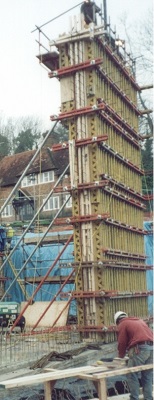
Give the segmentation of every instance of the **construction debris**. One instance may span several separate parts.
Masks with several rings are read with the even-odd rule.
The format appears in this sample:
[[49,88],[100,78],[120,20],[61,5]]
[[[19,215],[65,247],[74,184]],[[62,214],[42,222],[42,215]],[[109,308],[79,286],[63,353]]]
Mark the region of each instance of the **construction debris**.
[[48,354],[44,356],[39,360],[33,364],[30,368],[31,369],[42,368],[46,366],[50,361],[60,361],[70,359],[72,359],[74,355],[75,356],[80,354],[85,351],[90,349],[92,350],[96,349],[97,350],[102,350],[102,349],[99,345],[95,344],[89,344],[84,346],[84,345],[79,347],[79,348],[67,351],[60,353],[53,351]]

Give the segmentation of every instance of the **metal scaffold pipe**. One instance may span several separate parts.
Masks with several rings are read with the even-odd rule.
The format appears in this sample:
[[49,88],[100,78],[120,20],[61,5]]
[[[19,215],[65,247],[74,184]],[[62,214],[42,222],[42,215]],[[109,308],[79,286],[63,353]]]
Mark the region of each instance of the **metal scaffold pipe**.
[[[45,201],[40,207],[32,219],[29,224],[12,250],[9,254],[7,258],[5,260],[0,269],[0,271],[2,270],[6,263],[11,257],[14,252],[17,248],[20,243],[29,229],[33,223],[34,221],[42,210],[46,203],[49,199],[53,193],[55,188],[57,187],[62,178],[65,174],[69,167],[69,163],[63,172],[60,176],[56,183],[52,189],[49,193]],[[65,207],[65,205],[69,199],[69,197],[65,203],[64,203],[59,211],[59,213],[64,205]],[[51,224],[49,226],[49,230],[51,226],[54,220],[53,220]],[[57,218],[57,214],[59,214],[58,212],[56,215]],[[48,229],[46,232],[47,233]],[[44,239],[44,236],[43,237]]]
[[[9,287],[5,292],[2,298],[1,297],[1,301],[3,301],[6,295],[9,291],[19,276],[20,274],[24,269],[33,256],[37,249],[40,245],[43,240],[53,224],[55,220],[63,209],[69,200],[71,196],[71,194],[65,201],[62,205],[49,225],[46,231],[42,237],[40,239],[37,244],[37,245],[29,256],[26,261],[23,265],[19,272],[17,274],[15,278],[11,283]],[[6,264],[7,261],[9,257],[5,260],[5,261],[3,265]],[[48,277],[48,273],[47,271],[47,275]],[[33,297],[32,295],[32,297],[31,300]],[[44,278],[43,279],[44,281]]]
[[107,29],[107,5],[106,0],[103,0],[104,15],[104,29]]
[[[10,332],[12,331],[17,324],[19,320],[24,313],[28,307],[28,306],[32,301],[33,300],[35,295],[39,290],[45,281],[49,274],[53,269],[57,262],[60,258],[70,242],[73,240],[73,234],[71,234],[67,241],[58,255],[51,266],[48,270],[46,274],[42,279],[40,283],[33,293],[31,297],[28,301],[24,308],[12,326],[10,330]],[[29,257],[27,261],[29,260],[34,252],[29,256]],[[67,200],[65,203],[68,201],[68,198]],[[22,268],[25,266],[25,263],[24,265]],[[12,285],[11,283],[10,287]]]
[[31,33],[35,32],[38,28],[39,31],[40,29],[41,28],[52,22],[62,16],[66,14],[82,4],[83,2],[83,1],[81,2],[67,10],[63,12],[57,16],[46,22],[40,26],[39,27],[35,25],[36,27]]
[[[65,286],[68,282],[69,284],[69,279],[71,278],[75,271],[75,267],[70,273],[65,280],[65,282],[61,285],[59,289],[56,293],[53,298],[49,303],[48,305],[35,324],[32,329],[33,332],[37,326],[51,306],[54,302],[58,296],[62,291],[62,290]],[[57,259],[56,259],[53,264],[52,269],[56,264]],[[69,244],[71,240],[71,236],[69,239]],[[62,250],[64,253],[64,248]],[[73,240],[73,236],[72,234],[72,238]],[[67,244],[68,246],[68,241]],[[65,248],[67,247],[66,245]],[[60,258],[59,256],[58,259]]]

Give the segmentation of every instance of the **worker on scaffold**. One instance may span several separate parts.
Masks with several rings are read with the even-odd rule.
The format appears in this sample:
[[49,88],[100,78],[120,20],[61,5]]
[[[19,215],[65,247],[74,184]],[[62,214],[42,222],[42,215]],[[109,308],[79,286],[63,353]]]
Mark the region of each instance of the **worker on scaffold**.
[[[129,356],[128,367],[133,367],[142,365],[153,364],[153,333],[152,331],[143,320],[135,317],[129,317],[126,313],[122,311],[118,311],[114,316],[114,321],[117,326],[118,343],[118,347],[119,357],[122,358],[124,357],[127,350]],[[152,368],[148,370],[141,371],[141,381],[143,389],[144,400],[153,400],[152,391],[152,383],[153,373]],[[128,382],[130,393],[130,400],[139,400],[139,372],[128,374]]]
[[84,21],[86,25],[89,25],[92,21],[95,24],[97,24],[96,13],[100,13],[101,11],[101,9],[96,5],[94,1],[86,0],[85,0],[83,4],[81,6],[81,14],[83,14]]

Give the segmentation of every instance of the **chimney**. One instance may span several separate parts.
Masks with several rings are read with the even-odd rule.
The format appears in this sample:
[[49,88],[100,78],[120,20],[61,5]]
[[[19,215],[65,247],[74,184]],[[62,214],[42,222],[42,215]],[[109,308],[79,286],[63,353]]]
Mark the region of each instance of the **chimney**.
[[[56,132],[52,132],[49,136],[43,147],[45,148],[49,147],[49,148],[53,146],[53,144],[57,144],[58,143],[58,139],[57,135],[58,136]],[[44,132],[42,136],[43,136],[44,139],[47,134],[49,132],[47,131],[45,132]]]

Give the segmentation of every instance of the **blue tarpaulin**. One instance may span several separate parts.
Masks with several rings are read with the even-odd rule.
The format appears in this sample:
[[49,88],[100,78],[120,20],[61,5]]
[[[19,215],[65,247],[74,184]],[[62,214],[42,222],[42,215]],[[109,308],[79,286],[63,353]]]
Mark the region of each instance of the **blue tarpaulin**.
[[[20,274],[20,278],[24,279],[27,277],[34,277],[44,276],[64,246],[60,241],[58,243],[42,244],[36,251]],[[68,268],[68,263],[74,262],[74,245],[72,241],[67,247],[59,260],[50,273],[49,276],[67,276],[71,273],[71,268]],[[23,266],[25,262],[31,254],[35,247],[33,244],[25,244],[23,240],[15,251],[11,258],[11,262],[16,268],[17,274]],[[47,283],[42,285],[40,289],[33,299],[36,301],[51,301],[61,286],[61,283]],[[145,243],[146,265],[152,265],[153,261],[153,247],[152,222],[144,222],[144,229],[150,232],[145,237]],[[20,286],[16,279],[9,292],[11,300],[19,302],[26,300],[24,290],[22,291]],[[8,279],[5,284],[5,290],[7,289],[15,277],[15,276],[8,262],[5,266],[5,275]],[[148,269],[146,274],[147,280],[147,290],[153,290],[153,271]],[[25,289],[30,297],[38,285],[32,283],[30,284],[25,284]],[[148,296],[148,307],[149,315],[153,315],[153,296]],[[69,292],[75,289],[73,284],[66,284],[61,292]],[[76,310],[75,301],[72,301],[70,309],[70,314],[75,316]],[[10,245],[13,247],[20,238],[15,235]],[[24,238],[36,238],[37,235],[33,233],[27,233]],[[59,237],[64,234],[70,236],[73,231],[66,231],[62,232],[59,232]],[[57,296],[55,300],[62,300],[61,296]],[[38,241],[42,235],[38,234]],[[55,235],[55,233],[50,233],[50,236]]]
[[[23,269],[19,277],[22,281],[29,277],[33,278],[41,276],[45,276],[51,266],[64,246],[62,242],[46,244],[40,245],[28,262],[26,266],[23,268],[23,266],[37,245],[31,244],[26,244],[22,241],[12,255],[10,262],[7,262],[5,266],[5,275],[8,279],[5,284],[5,291],[9,288],[10,284],[15,280],[8,293],[10,295],[11,301],[21,302],[26,300],[26,295],[31,296],[38,285],[34,283],[30,283],[22,285],[23,291],[15,276],[11,265],[15,266],[17,275],[22,268]],[[67,264],[73,262],[74,260],[73,252],[74,248],[73,242],[70,243],[50,273],[48,277],[55,276],[68,276],[73,268],[67,268]],[[44,283],[34,297],[34,301],[51,301],[62,285],[59,283],[49,284],[51,283]],[[66,284],[61,292],[69,292],[73,290],[74,286],[73,284]],[[41,235],[39,234],[28,233],[24,236],[34,241],[34,237],[40,239]],[[76,314],[76,309],[75,302],[72,301],[70,309],[71,316],[72,315]],[[21,237],[15,236],[14,237],[11,243],[11,247],[14,247]],[[61,233],[70,236],[72,232],[65,231]],[[62,300],[60,294],[55,300]],[[53,235],[50,232],[50,237]]]
[[[148,221],[146,222],[144,222],[144,228],[148,233],[145,237],[144,241],[146,258],[146,264],[152,266],[153,264],[153,223]],[[147,282],[147,288],[149,291],[153,291],[153,269],[149,269],[151,270],[147,270],[146,274]],[[153,296],[149,296],[148,299],[148,307],[149,315],[152,316],[153,316]]]

